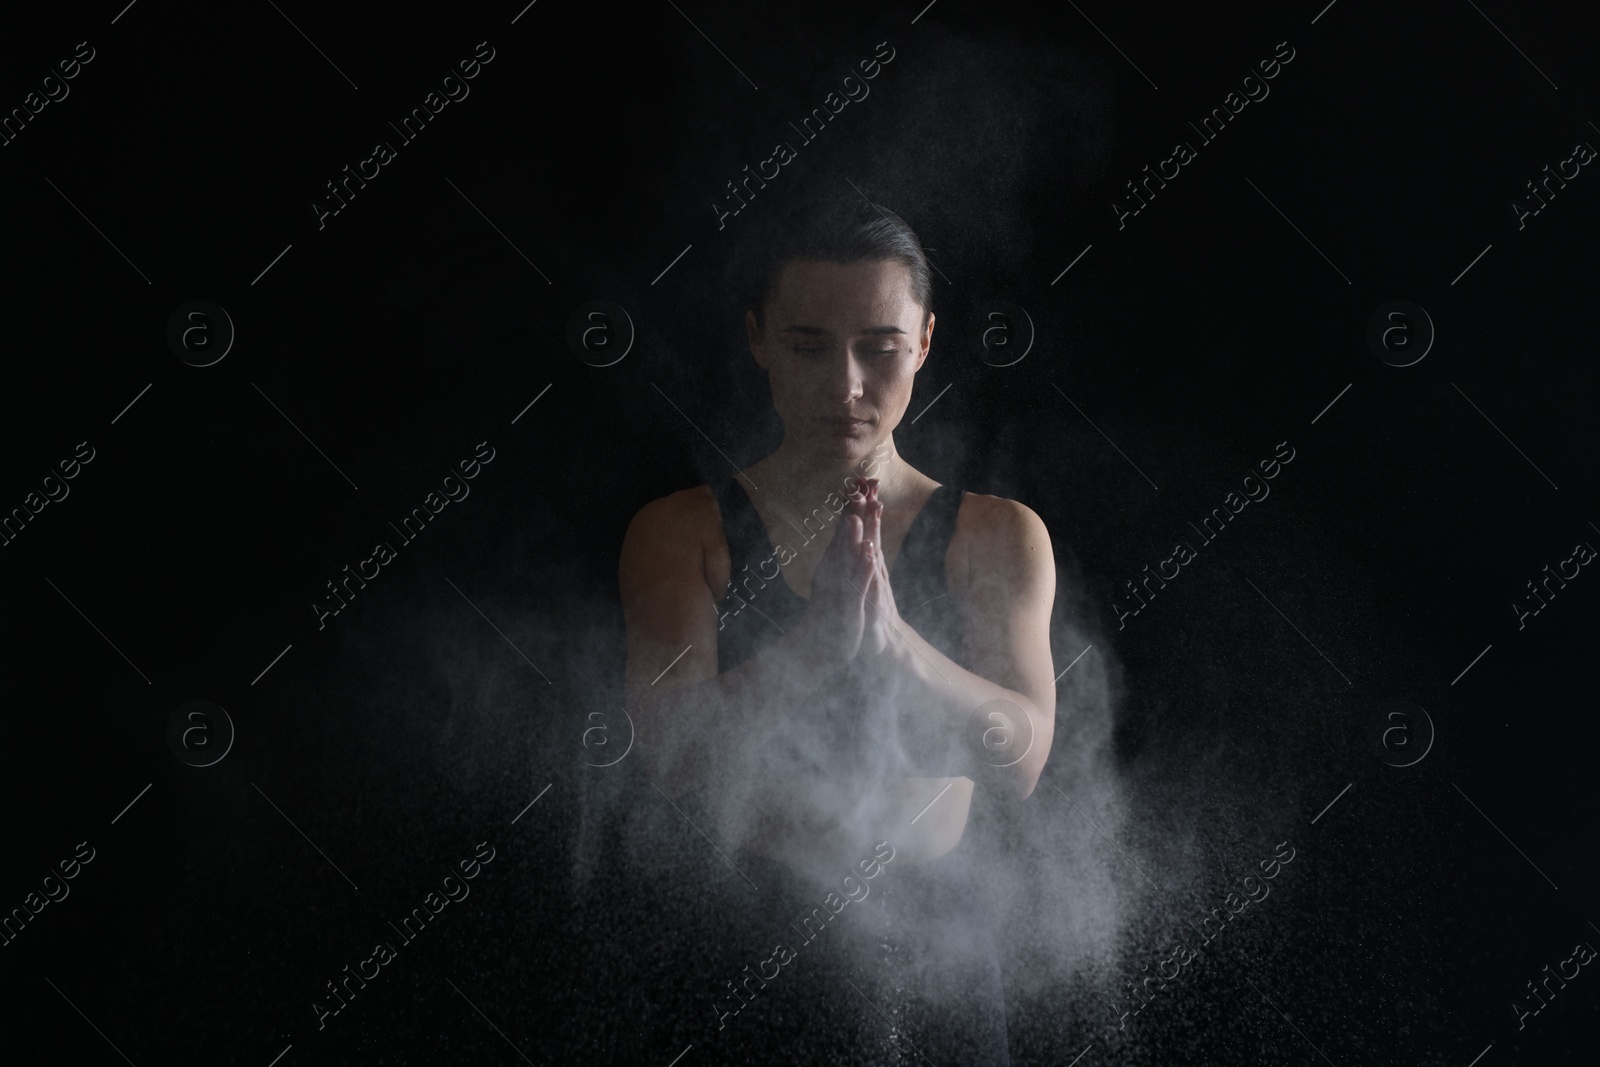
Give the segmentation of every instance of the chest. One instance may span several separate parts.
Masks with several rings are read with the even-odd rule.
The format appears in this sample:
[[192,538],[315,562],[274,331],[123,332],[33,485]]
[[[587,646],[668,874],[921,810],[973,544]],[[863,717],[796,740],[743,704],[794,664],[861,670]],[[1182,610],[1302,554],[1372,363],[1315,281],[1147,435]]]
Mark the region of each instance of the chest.
[[[846,525],[849,516],[842,514],[834,518],[818,533],[816,520],[797,526],[790,520],[765,515],[762,521],[768,537],[774,547],[782,578],[797,595],[809,600],[816,570],[834,538],[848,536]],[[881,549],[892,572],[916,512],[905,511],[889,512],[887,508],[881,522]]]
[[[808,519],[800,520],[756,511],[766,542],[749,547],[737,562],[721,529],[705,548],[706,582],[719,602],[729,591],[738,592],[743,583],[756,579],[766,583],[781,582],[798,597],[809,601],[815,573],[834,537],[844,535],[845,516],[820,512]],[[881,547],[899,598],[907,578],[932,576],[910,574],[907,567],[895,569],[921,512],[917,508],[886,509],[881,521]],[[924,569],[939,570],[953,600],[962,601],[967,585],[967,534],[958,518],[947,542],[935,545],[935,551],[943,547],[943,559],[923,559]]]

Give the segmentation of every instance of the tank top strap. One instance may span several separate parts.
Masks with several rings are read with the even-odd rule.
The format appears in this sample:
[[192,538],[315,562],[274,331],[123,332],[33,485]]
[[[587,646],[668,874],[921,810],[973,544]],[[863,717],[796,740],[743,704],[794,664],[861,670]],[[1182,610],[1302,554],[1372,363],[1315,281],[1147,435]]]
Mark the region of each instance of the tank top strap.
[[708,483],[717,500],[730,559],[730,575],[727,589],[717,591],[718,617],[718,664],[719,674],[740,665],[802,618],[808,603],[791,589],[777,568],[782,564],[752,499],[733,476]]
[[736,576],[744,565],[753,564],[771,555],[770,541],[763,524],[748,494],[734,476],[715,480],[709,483],[719,506],[724,534],[732,562],[732,571]]
[[954,532],[958,512],[964,496],[964,490],[950,485],[942,485],[936,488],[912,522],[901,547],[891,574],[891,582],[897,586],[902,577],[912,584],[938,586],[934,596],[945,591],[945,561]]
[[964,491],[957,486],[943,485],[935,490],[913,521],[891,571],[891,583],[894,587],[897,608],[903,619],[955,662],[962,662],[962,627],[960,615],[948,597],[949,589],[946,577],[946,561]]

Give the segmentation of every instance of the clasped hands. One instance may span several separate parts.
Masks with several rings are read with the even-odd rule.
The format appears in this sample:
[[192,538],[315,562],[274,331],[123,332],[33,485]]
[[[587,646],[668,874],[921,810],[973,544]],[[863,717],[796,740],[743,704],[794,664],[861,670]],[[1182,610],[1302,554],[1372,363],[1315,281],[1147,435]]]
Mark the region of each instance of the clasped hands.
[[909,652],[907,628],[899,615],[882,546],[882,502],[878,499],[878,479],[863,479],[849,499],[839,525],[814,575],[810,612],[818,631],[818,638],[842,666],[863,654],[870,659],[869,668],[891,671]]
[[895,596],[890,583],[889,571],[882,545],[882,523],[883,507],[878,496],[879,483],[876,478],[865,481],[864,490],[853,495],[846,509],[861,517],[863,524],[863,540],[871,568],[870,583],[865,591],[866,614],[861,647],[870,655],[881,657],[890,654],[905,639],[904,624],[899,615]]

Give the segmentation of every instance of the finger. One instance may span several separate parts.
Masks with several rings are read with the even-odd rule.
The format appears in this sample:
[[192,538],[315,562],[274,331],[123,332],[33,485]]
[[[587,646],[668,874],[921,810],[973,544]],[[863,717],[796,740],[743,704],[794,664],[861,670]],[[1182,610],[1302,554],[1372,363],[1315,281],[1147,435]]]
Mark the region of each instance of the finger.
[[843,522],[825,551],[825,555],[849,552],[854,556],[854,550],[858,547],[861,535],[858,531],[860,519],[854,513],[849,513],[843,516]]
[[874,651],[881,651],[886,639],[886,618],[881,609],[884,596],[883,587],[876,570],[868,583],[866,603],[867,619],[866,617],[867,628],[872,634],[872,646]]
[[892,615],[892,596],[883,577],[881,554],[878,559],[871,588],[872,612],[871,616],[872,648],[875,653],[881,653],[888,645],[893,628]]
[[857,572],[863,578],[870,575],[872,566],[871,546],[867,531],[867,525],[862,516],[851,515],[849,519],[850,545]]
[[871,600],[872,587],[875,583],[877,565],[875,557],[876,547],[869,542],[864,542],[856,577],[856,587],[860,591],[861,601]]
[[877,602],[882,607],[886,619],[892,623],[898,616],[895,598],[890,579],[889,569],[885,558],[880,554],[877,560],[875,583],[880,591]]

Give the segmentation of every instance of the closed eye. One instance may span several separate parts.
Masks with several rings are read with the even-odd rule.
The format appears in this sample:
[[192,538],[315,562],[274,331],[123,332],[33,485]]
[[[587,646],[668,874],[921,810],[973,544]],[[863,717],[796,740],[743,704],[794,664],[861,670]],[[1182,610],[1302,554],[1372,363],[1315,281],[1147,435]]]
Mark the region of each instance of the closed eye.
[[[828,350],[826,346],[807,346],[795,345],[792,350],[797,354],[810,355],[815,355],[824,353]],[[873,356],[892,356],[902,351],[897,347],[889,347],[864,350],[863,354]]]

